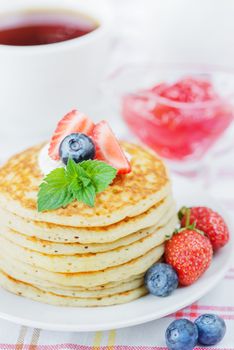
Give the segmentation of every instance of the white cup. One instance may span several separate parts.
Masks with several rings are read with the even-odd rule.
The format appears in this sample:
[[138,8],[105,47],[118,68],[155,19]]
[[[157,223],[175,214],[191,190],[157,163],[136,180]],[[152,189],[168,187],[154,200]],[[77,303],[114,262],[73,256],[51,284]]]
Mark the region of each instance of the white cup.
[[86,113],[93,107],[95,92],[102,77],[107,61],[110,38],[110,12],[106,3],[99,0],[27,0],[1,0],[0,5],[0,15],[2,16],[6,13],[32,9],[65,9],[77,11],[92,17],[99,22],[99,28],[81,37],[63,42],[45,45],[29,46],[16,46],[0,45],[0,159],[20,149],[49,137],[53,131],[58,120],[67,112],[73,108],[77,108]]

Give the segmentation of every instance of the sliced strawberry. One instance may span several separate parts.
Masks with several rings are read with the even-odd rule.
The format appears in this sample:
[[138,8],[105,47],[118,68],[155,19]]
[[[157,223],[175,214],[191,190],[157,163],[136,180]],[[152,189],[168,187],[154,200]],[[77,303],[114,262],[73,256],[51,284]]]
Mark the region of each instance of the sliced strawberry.
[[67,114],[60,120],[54,133],[51,139],[48,153],[51,158],[55,160],[59,160],[59,148],[60,144],[65,137],[72,133],[79,133],[77,132],[83,133],[87,135],[91,135],[95,124],[93,122],[89,117],[82,113],[76,110],[73,110]]
[[118,174],[125,174],[131,172],[131,167],[114,134],[109,125],[106,121],[101,121],[94,127],[93,134],[93,138],[96,148],[96,159],[101,160],[109,164],[118,170]]

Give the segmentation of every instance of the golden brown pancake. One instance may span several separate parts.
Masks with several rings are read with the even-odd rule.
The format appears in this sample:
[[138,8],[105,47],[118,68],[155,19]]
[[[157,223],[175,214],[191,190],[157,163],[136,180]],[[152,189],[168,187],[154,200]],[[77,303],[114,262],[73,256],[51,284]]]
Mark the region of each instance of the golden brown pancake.
[[0,170],[0,205],[4,208],[22,217],[40,221],[54,223],[67,226],[89,227],[110,225],[123,219],[141,214],[165,197],[170,191],[170,182],[166,168],[162,160],[152,153],[139,146],[127,143],[122,143],[123,150],[127,152],[131,157],[131,161],[132,170],[130,174],[117,176],[113,183],[103,192],[98,194],[96,198],[95,206],[92,208],[76,200],[65,208],[39,213],[37,210],[37,199],[38,187],[43,179],[43,175],[40,170],[38,164],[38,155],[43,145],[35,146],[19,154],[12,157]]
[[[132,234],[127,235],[124,237],[119,239],[112,242],[96,243],[89,243],[85,244],[75,243],[67,243],[53,242],[45,240],[39,239],[34,236],[28,236],[11,229],[0,222],[0,237],[2,236],[16,245],[36,251],[42,253],[54,256],[63,255],[71,256],[77,254],[99,253],[103,252],[112,251],[120,247],[128,246],[133,243],[157,231],[162,227],[165,227],[170,221],[174,221],[176,226],[178,220],[175,211],[168,212],[169,216],[165,215],[161,221],[156,225],[142,229]],[[43,234],[43,231],[40,233]],[[172,232],[172,228],[170,232]]]
[[59,242],[67,244],[70,243],[93,244],[110,243],[125,237],[147,227],[164,225],[169,218],[174,215],[176,211],[174,202],[171,193],[170,195],[154,205],[149,210],[134,217],[129,218],[129,217],[114,224],[103,227],[75,227],[53,224],[45,222],[41,222],[23,218],[4,209],[0,208],[0,226],[4,227],[5,226],[15,231],[34,238],[35,237],[42,240],[53,242]]
[[59,306],[76,307],[89,307],[102,306],[115,305],[125,303],[131,301],[147,294],[147,291],[144,286],[139,287],[134,289],[119,293],[117,293],[108,296],[83,298],[77,297],[65,296],[42,290],[34,286],[15,279],[0,270],[0,285],[9,291],[20,296],[24,296],[33,300],[41,302]]
[[11,261],[14,257],[17,262],[15,273],[19,271],[29,278],[30,278],[30,274],[33,278],[36,276],[43,281],[47,281],[65,286],[80,286],[89,289],[89,288],[112,282],[119,282],[140,274],[146,272],[147,269],[161,258],[164,252],[164,246],[163,244],[152,249],[142,256],[120,265],[97,271],[91,271],[75,273],[64,273],[52,272],[33,265],[22,262],[12,254],[1,250],[1,259],[6,262],[10,267]]
[[153,229],[148,235],[126,246],[122,246],[105,252],[69,255],[58,255],[56,256],[35,251],[21,246],[12,242],[1,235],[0,238],[1,249],[8,254],[13,254],[18,257],[18,259],[26,263],[46,269],[53,272],[60,272],[67,273],[96,271],[103,270],[107,268],[123,264],[146,254],[151,249],[160,245],[165,242],[167,236],[170,236],[176,227],[177,223],[177,218],[173,217],[171,221],[167,223],[167,225],[156,230]]

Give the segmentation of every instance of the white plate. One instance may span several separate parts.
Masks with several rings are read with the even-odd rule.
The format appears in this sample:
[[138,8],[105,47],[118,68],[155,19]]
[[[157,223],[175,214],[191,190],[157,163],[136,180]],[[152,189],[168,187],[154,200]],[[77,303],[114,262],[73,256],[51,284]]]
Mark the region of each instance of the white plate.
[[[126,327],[143,323],[160,318],[187,306],[199,299],[216,285],[225,274],[229,266],[232,248],[230,243],[225,248],[221,249],[215,256],[211,266],[205,274],[192,286],[177,289],[172,295],[166,298],[160,298],[148,295],[130,303],[117,306],[94,308],[79,308],[57,307],[39,303],[12,294],[0,288],[0,318],[10,321],[28,326],[51,330],[64,331],[87,331],[106,330]],[[230,221],[225,212],[214,199],[212,199],[192,183],[181,181],[174,181],[174,193],[179,207],[183,205],[206,205],[215,209],[223,215],[228,223],[232,232]]]

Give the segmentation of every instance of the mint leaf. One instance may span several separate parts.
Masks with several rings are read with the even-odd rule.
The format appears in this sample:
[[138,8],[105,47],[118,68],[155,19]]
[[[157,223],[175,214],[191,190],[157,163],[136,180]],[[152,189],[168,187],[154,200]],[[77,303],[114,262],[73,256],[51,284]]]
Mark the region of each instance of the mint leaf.
[[79,191],[83,188],[82,181],[81,183],[78,179],[74,178],[76,179],[73,179],[70,183],[68,187],[69,192],[73,193],[73,194],[77,192],[78,191]]
[[73,194],[68,191],[68,184],[67,179],[65,175],[65,168],[59,168],[54,170],[46,176],[41,185],[38,194],[38,211],[41,212],[43,211],[57,209],[61,207],[66,206],[74,200]]
[[83,189],[76,192],[75,197],[78,201],[82,202],[90,206],[90,207],[94,207],[95,198],[96,190],[95,192],[95,188],[92,184],[84,188]]
[[86,204],[92,207],[94,206],[96,194],[105,190],[113,180],[117,174],[117,170],[109,165],[103,162],[95,160],[88,160],[77,164],[71,159],[69,159],[66,167],[56,169],[46,176],[41,185],[38,194],[38,211],[40,212],[48,210],[52,210],[67,206],[70,203],[74,200],[77,200]]
[[86,160],[88,161],[81,162],[80,165],[86,172],[90,177],[92,179],[92,183],[96,190],[96,193],[99,193],[105,190],[110,184],[116,176],[117,172],[117,170],[111,166],[103,162],[95,160],[94,161],[90,160]]
[[69,181],[73,181],[76,179],[79,183],[85,187],[89,185],[91,182],[91,180],[83,168],[78,165],[71,159],[69,159],[67,164],[66,171],[66,176],[68,180]]
[[68,159],[68,162],[66,168],[66,178],[67,176],[68,180],[71,179],[78,178],[82,176],[85,177],[87,177],[87,175],[85,171],[78,165],[80,164],[75,163],[75,161],[71,159]]

